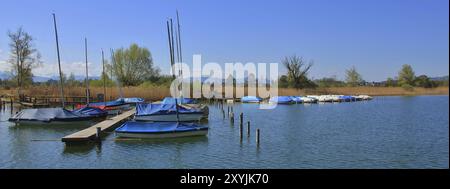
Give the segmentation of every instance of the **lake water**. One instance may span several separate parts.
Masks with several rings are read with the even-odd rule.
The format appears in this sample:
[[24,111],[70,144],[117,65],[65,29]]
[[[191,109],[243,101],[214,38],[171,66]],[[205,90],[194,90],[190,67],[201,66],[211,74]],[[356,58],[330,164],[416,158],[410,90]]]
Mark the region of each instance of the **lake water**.
[[[201,137],[159,140],[136,140],[130,141],[116,140],[113,133],[109,134],[101,144],[67,146],[60,141],[61,137],[83,129],[79,127],[29,127],[16,126],[6,121],[11,115],[9,110],[1,112],[0,133],[0,168],[449,168],[449,96],[419,96],[415,97],[377,97],[371,101],[302,105],[281,105],[273,110],[259,110],[257,104],[235,104],[236,121],[234,126],[230,125],[229,118],[223,119],[221,111],[211,104],[209,122],[203,123],[210,126],[208,137]],[[251,121],[251,135],[240,141],[238,114],[244,111],[244,121]],[[261,129],[261,144],[257,147],[255,140],[255,128]]]

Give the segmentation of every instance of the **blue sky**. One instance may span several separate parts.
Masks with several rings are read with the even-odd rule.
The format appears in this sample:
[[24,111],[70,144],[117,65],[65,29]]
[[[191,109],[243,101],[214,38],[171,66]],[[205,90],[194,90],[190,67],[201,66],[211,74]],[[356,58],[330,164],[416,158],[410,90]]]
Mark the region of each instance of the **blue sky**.
[[[14,30],[21,26],[35,38],[35,44],[41,53],[44,66],[34,71],[35,75],[47,76],[56,74],[56,55],[51,13],[56,12],[60,38],[61,54],[64,72],[83,73],[84,49],[84,36],[89,40],[89,60],[91,64],[91,75],[100,75],[101,59],[100,48],[107,49],[125,47],[134,42],[150,49],[155,63],[164,73],[168,73],[169,67],[167,37],[165,22],[167,17],[174,17],[176,8],[180,11],[184,60],[190,64],[193,54],[201,54],[203,63],[210,62],[226,63],[231,62],[263,62],[267,63],[278,62],[285,56],[297,54],[307,59],[313,59],[315,63],[310,73],[310,77],[317,78],[335,76],[340,79],[345,78],[345,70],[354,65],[367,81],[379,81],[396,75],[402,64],[411,64],[417,74],[436,76],[449,75],[449,2],[445,0],[357,0],[245,1],[175,1],[171,0],[143,1],[58,1],[54,0],[26,1],[7,1],[1,0],[0,5],[0,70],[7,69],[6,61],[9,51],[7,34],[8,30]],[[286,72],[280,65],[280,73]]]

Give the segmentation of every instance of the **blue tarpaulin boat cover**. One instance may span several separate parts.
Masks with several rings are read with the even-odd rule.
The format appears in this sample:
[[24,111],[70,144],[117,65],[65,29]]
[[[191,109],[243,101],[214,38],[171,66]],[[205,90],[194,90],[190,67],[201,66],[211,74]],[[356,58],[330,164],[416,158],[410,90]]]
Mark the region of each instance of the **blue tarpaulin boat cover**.
[[[178,103],[181,104],[197,104],[197,101],[195,99],[189,98],[176,98]],[[171,97],[166,97],[162,100],[161,104],[175,104],[175,98]]]
[[61,108],[40,108],[36,109],[25,109],[19,112],[9,119],[9,121],[18,121],[22,120],[33,121],[48,121],[48,122],[56,120],[72,121],[85,120],[90,118],[95,117],[90,115],[72,111]]
[[143,98],[131,97],[129,98],[120,98],[116,100],[119,101],[123,101],[125,103],[140,103],[144,102],[144,99]]
[[269,101],[272,102],[280,103],[281,104],[292,103],[293,101],[291,97],[289,96],[273,96],[275,97],[271,97]]
[[77,109],[73,111],[75,113],[84,115],[99,116],[105,116],[109,113],[108,112],[103,110],[99,108],[91,107],[82,107],[84,108]]
[[291,96],[292,101],[296,102],[297,103],[301,103],[302,101],[301,96]]
[[105,106],[107,107],[120,106],[125,104],[124,100],[122,99],[118,99],[118,100],[103,102],[101,102],[89,103],[89,106],[93,106],[98,107],[107,105]]
[[339,96],[340,101],[341,100],[348,101],[354,101],[357,99],[355,97],[351,96]]
[[258,102],[262,101],[262,98],[254,96],[245,96],[241,98],[241,102]]
[[116,132],[129,133],[157,133],[178,132],[185,132],[189,131],[204,130],[209,128],[205,126],[200,126],[194,123],[188,123],[166,122],[165,123],[159,122],[144,122],[128,121],[123,124],[118,128],[115,130]]
[[[136,116],[153,115],[175,114],[176,114],[177,109],[176,108],[176,104],[157,104],[145,103],[141,103],[136,105]],[[193,108],[189,109],[182,106],[178,106],[178,112],[181,114],[197,114],[195,113],[203,114],[203,112],[199,109]]]

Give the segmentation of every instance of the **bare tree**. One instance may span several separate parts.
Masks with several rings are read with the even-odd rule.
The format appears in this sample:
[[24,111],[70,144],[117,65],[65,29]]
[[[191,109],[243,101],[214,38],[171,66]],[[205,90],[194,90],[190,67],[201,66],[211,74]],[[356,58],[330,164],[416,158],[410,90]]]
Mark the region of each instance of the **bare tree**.
[[298,89],[304,88],[309,86],[310,82],[307,76],[308,73],[313,64],[312,60],[308,63],[301,57],[294,55],[289,57],[285,57],[283,61],[282,62],[288,71],[287,76],[288,81],[291,87]]
[[41,63],[40,59],[41,55],[34,47],[33,43],[33,37],[26,32],[21,27],[15,32],[8,32],[8,35],[11,41],[9,45],[10,47],[10,58],[8,61],[11,65],[12,71],[11,73],[15,81],[17,81],[18,93],[19,97],[21,94],[21,90],[23,86],[32,83],[32,69],[37,66]]

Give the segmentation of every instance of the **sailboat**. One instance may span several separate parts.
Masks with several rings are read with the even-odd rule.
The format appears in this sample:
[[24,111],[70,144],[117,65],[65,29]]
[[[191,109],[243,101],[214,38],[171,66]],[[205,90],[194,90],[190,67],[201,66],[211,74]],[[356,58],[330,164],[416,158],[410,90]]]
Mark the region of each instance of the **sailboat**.
[[56,21],[56,17],[54,13],[53,16],[55,32],[57,54],[58,61],[60,80],[60,84],[61,100],[62,106],[57,108],[48,108],[26,109],[22,110],[11,117],[8,121],[21,124],[44,125],[54,124],[61,125],[91,125],[92,123],[106,118],[106,113],[102,110],[90,107],[85,108],[71,111],[66,109],[65,110],[64,91],[60,61],[59,47],[57,30]]
[[[133,103],[127,103],[124,98],[120,98],[116,100],[110,101],[106,101],[106,80],[104,79],[104,87],[103,85],[104,91],[104,100],[103,102],[99,102],[91,103],[84,105],[77,105],[77,108],[92,107],[98,108],[103,110],[107,112],[108,115],[115,115],[119,114],[123,111],[129,109]],[[106,75],[105,68],[104,53],[102,49],[102,62],[103,68],[102,72],[103,78]],[[142,99],[140,99],[133,99],[138,101]]]
[[[136,112],[134,120],[126,122],[115,130],[116,136],[120,137],[137,138],[167,138],[193,136],[203,136],[207,135],[209,128],[208,126],[202,126],[192,121],[199,121],[204,115],[204,111],[198,108],[189,107],[182,106],[178,104],[178,98],[165,98],[164,103],[156,104],[147,104],[141,103],[136,105]],[[173,28],[169,29],[169,21],[167,21],[167,26],[169,37],[170,58],[172,67],[173,70],[174,57],[173,46]],[[177,51],[179,46],[181,46],[180,37],[178,36],[177,41]],[[190,99],[185,99],[181,97],[181,104],[184,101],[190,101]],[[191,123],[186,123],[182,121],[191,121]],[[179,36],[179,23],[178,21],[178,34]],[[170,18],[170,22],[173,27],[172,22]],[[178,11],[177,14],[177,21],[178,17]]]

